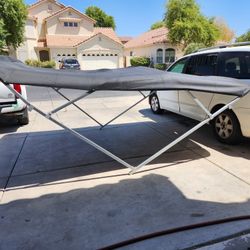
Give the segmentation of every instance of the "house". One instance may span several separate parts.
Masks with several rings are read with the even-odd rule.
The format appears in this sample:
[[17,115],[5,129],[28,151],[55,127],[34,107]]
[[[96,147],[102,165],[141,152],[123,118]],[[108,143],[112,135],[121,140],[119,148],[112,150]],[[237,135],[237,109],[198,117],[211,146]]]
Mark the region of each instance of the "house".
[[123,67],[123,52],[124,46],[112,28],[94,28],[95,20],[73,8],[65,6],[55,0],[39,0],[28,7],[28,17],[25,28],[25,41],[22,46],[16,50],[16,56],[19,60],[24,61],[27,59],[37,59],[43,61],[50,60],[54,60],[58,63],[63,57],[73,57],[78,59],[82,69],[88,70],[92,69],[109,68],[116,68]]
[[180,57],[184,55],[180,46],[174,46],[168,41],[167,36],[168,30],[165,26],[157,29],[146,32],[130,40],[124,45],[125,47],[124,55],[126,56],[126,63],[128,67],[130,64],[130,58],[136,56],[142,56],[149,57],[154,64],[160,64],[164,63],[169,64],[173,62]]

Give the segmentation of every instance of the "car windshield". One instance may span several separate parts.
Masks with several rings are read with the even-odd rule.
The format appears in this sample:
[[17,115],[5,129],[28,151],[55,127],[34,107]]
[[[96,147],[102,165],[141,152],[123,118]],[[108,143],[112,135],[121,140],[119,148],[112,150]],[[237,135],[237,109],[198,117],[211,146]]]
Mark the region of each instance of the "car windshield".
[[65,62],[67,64],[78,64],[78,61],[75,59],[66,59]]

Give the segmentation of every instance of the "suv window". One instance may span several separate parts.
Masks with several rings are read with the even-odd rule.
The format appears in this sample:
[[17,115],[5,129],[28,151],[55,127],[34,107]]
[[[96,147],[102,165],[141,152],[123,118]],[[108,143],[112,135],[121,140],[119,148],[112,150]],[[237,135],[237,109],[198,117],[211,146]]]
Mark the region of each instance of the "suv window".
[[207,76],[212,75],[216,75],[216,68],[218,55],[213,53],[214,54],[205,54],[193,56],[191,57],[186,70],[186,74],[196,75]]
[[218,75],[221,76],[236,78],[241,79],[250,79],[250,53],[248,52],[229,52],[225,53],[221,53],[219,65]]
[[189,58],[187,57],[185,58],[184,58],[178,61],[168,69],[168,71],[178,73],[184,73],[184,69],[187,61],[188,61]]

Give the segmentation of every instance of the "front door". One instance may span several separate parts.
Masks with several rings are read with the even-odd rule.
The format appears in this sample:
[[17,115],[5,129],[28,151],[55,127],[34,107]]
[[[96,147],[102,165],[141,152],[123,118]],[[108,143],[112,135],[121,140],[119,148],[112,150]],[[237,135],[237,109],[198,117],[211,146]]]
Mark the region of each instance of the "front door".
[[49,55],[49,51],[45,50],[41,50],[43,51],[39,51],[39,55],[40,61],[49,61],[50,60]]

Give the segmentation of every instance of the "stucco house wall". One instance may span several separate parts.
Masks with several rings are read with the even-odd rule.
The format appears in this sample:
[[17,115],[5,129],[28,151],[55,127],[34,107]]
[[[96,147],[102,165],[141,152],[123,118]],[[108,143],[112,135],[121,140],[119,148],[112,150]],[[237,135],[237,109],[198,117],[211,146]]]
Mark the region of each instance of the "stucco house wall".
[[45,28],[44,19],[50,16],[54,13],[62,9],[62,7],[54,3],[52,2],[54,1],[47,1],[43,2],[38,5],[31,6],[28,10],[30,16],[32,16],[36,17],[37,21],[37,27],[36,27],[38,34],[38,38],[44,38],[45,36]]
[[[85,36],[89,36],[93,33],[94,29],[93,22],[87,19],[88,18],[83,18],[74,12],[70,10],[68,10],[54,17],[52,17],[46,20],[47,34],[51,35],[52,34],[62,34],[73,35],[77,35],[81,34],[82,36],[87,35]],[[78,23],[78,27],[64,27],[64,21],[71,20]]]

